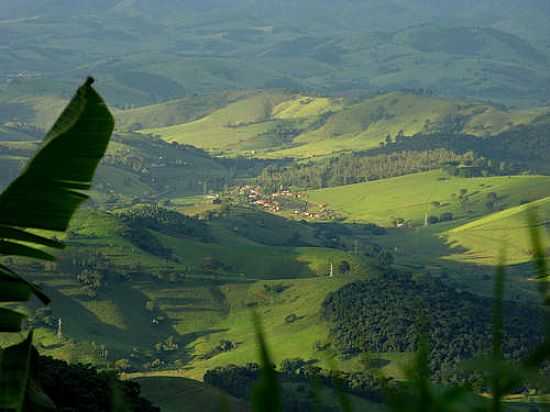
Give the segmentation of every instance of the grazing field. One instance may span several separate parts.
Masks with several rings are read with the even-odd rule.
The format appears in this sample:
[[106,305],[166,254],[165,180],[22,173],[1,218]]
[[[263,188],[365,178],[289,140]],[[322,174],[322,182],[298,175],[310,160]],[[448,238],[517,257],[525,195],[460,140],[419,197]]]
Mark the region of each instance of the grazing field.
[[500,253],[505,253],[506,263],[510,265],[524,263],[532,259],[533,253],[528,223],[529,213],[536,213],[544,248],[547,249],[550,244],[550,239],[546,229],[550,215],[550,198],[545,198],[525,205],[513,207],[489,215],[444,232],[443,235],[448,244],[467,249],[467,251],[458,255],[451,255],[448,259],[468,263],[474,263],[480,265],[494,265],[498,262]]
[[[453,214],[453,220],[470,219],[483,216],[490,213],[546,197],[550,194],[550,178],[542,176],[513,176],[478,178],[463,178],[449,176],[439,170],[400,177],[308,192],[308,197],[312,202],[325,204],[344,215],[348,221],[364,221],[376,223],[385,226],[391,226],[394,219],[401,218],[416,226],[424,224],[426,214],[437,216],[447,212]],[[495,196],[495,203],[491,209],[486,203]]]
[[[134,347],[143,357],[142,363],[155,354],[154,345],[171,336],[181,348],[169,358],[197,361],[189,375],[199,379],[211,362],[203,359],[222,339],[235,339],[239,346],[229,357],[234,362],[254,361],[256,357],[254,334],[249,321],[251,310],[258,310],[265,319],[268,327],[281,329],[272,339],[280,348],[278,360],[298,354],[313,354],[313,342],[322,335],[323,328],[317,316],[321,301],[327,293],[352,279],[376,272],[368,258],[341,250],[314,246],[313,228],[276,217],[269,218],[253,212],[238,209],[230,215],[212,220],[206,224],[211,235],[208,240],[150,229],[146,238],[159,249],[146,250],[127,235],[133,230],[117,216],[118,211],[104,212],[85,208],[79,211],[72,223],[67,236],[68,250],[59,254],[59,265],[27,268],[31,278],[41,284],[53,301],[51,305],[53,319],[62,318],[64,334],[70,338],[59,341],[55,336],[55,326],[38,328],[37,339],[42,352],[73,361],[106,362],[99,356],[101,344],[108,348],[110,361],[128,357]],[[83,267],[88,272],[105,271],[92,296],[80,277]],[[238,234],[232,229],[237,222],[263,220],[262,232],[247,233],[243,228]],[[331,263],[336,264],[344,260],[350,264],[351,274],[328,278]],[[285,239],[297,233],[312,245],[288,247]],[[294,312],[299,319],[294,324],[286,323],[285,317]],[[304,334],[299,341],[284,338],[284,334]],[[280,233],[270,238],[267,233],[276,231]],[[228,356],[221,356],[221,365]]]
[[[543,176],[524,176],[473,178],[448,177],[440,171],[435,171],[382,180],[308,192],[309,200],[317,204],[325,204],[345,217],[348,222],[372,222],[391,228],[398,219],[403,227],[391,229],[388,235],[380,238],[380,242],[386,247],[393,250],[397,263],[419,268],[425,265],[439,267],[452,265],[453,270],[460,270],[453,263],[469,264],[487,267],[497,264],[502,249],[506,247],[506,263],[510,265],[524,264],[532,259],[527,219],[530,208],[537,210],[541,229],[550,216],[548,197],[550,193],[550,178]],[[426,217],[440,218],[446,214],[452,214],[452,219],[442,222],[432,222],[425,227]],[[541,231],[547,243],[546,231]],[[472,273],[477,271],[469,268]]]

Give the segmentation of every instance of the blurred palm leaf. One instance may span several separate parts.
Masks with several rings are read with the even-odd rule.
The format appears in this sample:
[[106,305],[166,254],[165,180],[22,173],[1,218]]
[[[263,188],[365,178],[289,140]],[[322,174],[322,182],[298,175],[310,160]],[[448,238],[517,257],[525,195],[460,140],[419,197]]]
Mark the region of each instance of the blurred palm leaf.
[[[19,236],[29,236],[24,232],[15,233],[14,228],[31,228],[58,231],[65,231],[73,214],[81,203],[89,197],[78,191],[89,189],[95,170],[107,147],[114,125],[113,118],[102,99],[91,86],[93,80],[89,79],[77,92],[75,96],[47,135],[40,151],[33,157],[19,177],[0,195],[0,226],[0,237],[4,239],[25,240],[49,246],[60,247],[61,243],[43,238],[23,239]],[[12,230],[6,230],[5,226],[12,227]]]
[[254,412],[279,412],[282,410],[281,403],[281,391],[274,366],[271,358],[259,316],[254,312],[253,319],[257,341],[259,346],[261,366],[261,374],[259,382],[254,386],[252,394],[252,404]]
[[21,411],[24,403],[30,375],[30,368],[32,344],[32,333],[30,333],[25,340],[16,345],[13,345],[0,352],[0,410],[8,410]]
[[[47,135],[40,150],[30,161],[19,177],[12,182],[0,196],[0,254],[35,258],[45,260],[54,260],[53,256],[38,247],[62,248],[63,244],[57,240],[29,232],[25,229],[42,229],[56,231],[65,231],[72,216],[78,207],[88,196],[78,190],[89,189],[96,168],[106,150],[114,125],[113,118],[102,99],[92,87],[93,80],[89,78],[76,94]],[[20,301],[28,300],[32,292],[45,303],[49,302],[48,298],[35,286],[26,281],[5,266],[0,266],[0,302]],[[0,322],[0,330],[9,331],[18,330],[18,316],[5,310],[2,314]]]
[[[29,228],[61,232],[66,230],[73,215],[79,206],[88,196],[80,191],[89,189],[96,169],[107,148],[114,126],[114,120],[105,103],[92,87],[93,79],[88,78],[78,91],[46,137],[39,152],[31,159],[19,177],[12,182],[0,196],[0,254],[46,260],[54,260],[53,256],[41,248],[61,248],[65,246],[59,240],[27,231]],[[32,345],[32,333],[20,344],[0,350],[0,410],[50,410],[51,406],[35,384],[30,383],[32,353],[36,352]],[[49,303],[48,297],[36,286],[27,281],[6,266],[0,265],[0,302],[25,302],[34,294],[45,304]],[[21,331],[24,315],[7,308],[0,308],[0,333]]]

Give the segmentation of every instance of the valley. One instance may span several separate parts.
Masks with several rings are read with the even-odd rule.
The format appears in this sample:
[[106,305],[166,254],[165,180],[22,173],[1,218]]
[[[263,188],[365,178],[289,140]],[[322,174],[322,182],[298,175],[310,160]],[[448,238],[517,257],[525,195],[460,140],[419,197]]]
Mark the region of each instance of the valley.
[[[39,352],[69,361],[113,367],[125,377],[143,383],[144,392],[170,409],[190,390],[197,402],[205,402],[219,390],[199,383],[210,369],[256,362],[258,349],[251,312],[261,317],[275,364],[299,357],[320,367],[350,373],[363,369],[400,382],[406,379],[404,371],[413,360],[413,351],[367,351],[349,355],[339,350],[322,310],[329,295],[365,282],[377,282],[393,273],[405,273],[478,296],[492,296],[494,272],[504,245],[509,276],[506,298],[521,305],[533,304],[539,296],[529,263],[533,257],[527,219],[534,209],[541,228],[547,228],[550,182],[544,163],[528,163],[531,158],[545,159],[550,152],[532,150],[525,130],[534,130],[539,141],[550,139],[545,128],[550,109],[543,107],[513,110],[490,104],[407,93],[389,93],[358,100],[262,90],[184,99],[115,111],[118,127],[96,177],[90,201],[77,213],[64,239],[68,246],[55,263],[14,262],[53,299],[49,309],[38,309],[31,317]],[[36,136],[57,109],[51,100],[18,101],[14,114],[0,129],[0,163],[3,185],[14,178],[39,144]],[[506,149],[490,149],[498,138],[527,149],[514,160]],[[542,231],[545,251],[549,241],[546,229]],[[227,398],[230,405],[240,408],[237,398]],[[63,330],[60,338],[57,320],[62,319]],[[437,140],[438,148],[427,146]]]
[[550,288],[550,33],[548,0],[300,0],[0,0],[0,343],[0,410],[103,412],[345,412],[362,411],[385,412],[539,412],[550,408]]

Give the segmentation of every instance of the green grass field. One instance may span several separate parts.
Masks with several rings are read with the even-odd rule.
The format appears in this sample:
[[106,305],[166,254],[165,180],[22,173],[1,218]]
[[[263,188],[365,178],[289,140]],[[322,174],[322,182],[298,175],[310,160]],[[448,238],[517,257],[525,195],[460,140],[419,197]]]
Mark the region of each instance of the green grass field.
[[[133,346],[149,352],[153,350],[153,344],[173,335],[181,346],[180,358],[191,359],[207,352],[224,336],[243,343],[235,353],[235,361],[253,361],[256,357],[255,343],[249,321],[251,305],[259,304],[269,326],[277,324],[282,333],[273,336],[275,345],[285,341],[283,333],[304,333],[298,347],[282,348],[278,359],[302,353],[312,353],[313,338],[324,330],[316,317],[321,301],[328,292],[348,281],[353,277],[328,279],[330,263],[347,260],[356,276],[365,276],[374,270],[367,259],[344,251],[319,247],[292,247],[284,245],[284,240],[298,229],[303,239],[314,239],[308,226],[289,222],[277,217],[271,218],[245,210],[237,211],[230,216],[209,222],[213,240],[206,242],[151,231],[164,245],[171,248],[178,260],[171,260],[145,252],[124,237],[125,226],[112,214],[85,208],[77,214],[69,229],[68,248],[82,255],[101,253],[108,261],[110,275],[102,281],[104,285],[93,299],[88,297],[74,274],[62,274],[54,268],[43,268],[30,274],[31,278],[40,283],[53,300],[51,307],[56,317],[62,318],[68,342],[57,342],[52,330],[44,329],[37,336],[43,352],[73,361],[97,359],[97,345],[107,345],[114,359],[127,356]],[[248,232],[236,233],[230,228],[240,220],[262,219],[265,233],[254,233],[254,240]],[[265,294],[264,285],[287,285],[293,293],[286,291],[272,302]],[[226,269],[215,273],[205,272],[201,266],[204,258],[214,258],[224,263]],[[146,308],[146,302],[153,302],[166,320],[159,325],[152,324],[154,314]],[[261,243],[268,232],[280,231],[281,247]],[[188,375],[199,379],[209,363],[200,361]],[[294,312],[305,320],[286,326],[284,316]],[[264,312],[269,304],[272,310]],[[60,260],[67,258],[61,253]]]
[[[507,264],[519,264],[528,262],[531,258],[527,225],[527,210],[531,207],[538,209],[540,221],[546,221],[550,212],[547,198],[550,194],[550,178],[542,176],[524,176],[473,178],[448,177],[439,170],[390,179],[307,192],[311,202],[323,204],[345,216],[347,221],[372,222],[389,227],[397,217],[411,223],[412,228],[393,229],[389,235],[380,239],[388,248],[395,249],[398,260],[410,264],[416,260],[417,265],[430,264],[444,264],[441,259],[459,263],[466,263],[486,266],[496,264],[501,249],[506,246],[507,252]],[[423,227],[426,214],[439,217],[444,213],[453,213],[453,221]],[[489,209],[487,203],[490,192],[496,194],[496,204]],[[460,200],[461,189],[464,194]]]
[[545,229],[550,213],[550,198],[545,198],[525,205],[513,207],[489,215],[444,232],[443,236],[448,244],[467,249],[465,253],[449,256],[449,260],[457,260],[461,262],[490,265],[498,263],[500,252],[505,253],[506,263],[513,265],[527,262],[532,258],[533,254],[528,223],[529,212],[536,213],[543,244],[545,250],[550,244],[550,239]]
[[[496,193],[497,199],[496,210],[520,205],[521,201],[531,201],[540,199],[550,195],[550,178],[541,176],[526,176],[470,178],[451,177],[440,171],[434,171],[387,179],[307,192],[311,202],[327,204],[330,208],[340,212],[350,221],[367,221],[390,227],[393,219],[400,217],[417,226],[423,225],[426,214],[438,216],[446,212],[453,213],[455,220],[470,219],[488,214],[492,212],[486,205],[489,193]],[[466,190],[463,202],[459,198],[461,189]]]

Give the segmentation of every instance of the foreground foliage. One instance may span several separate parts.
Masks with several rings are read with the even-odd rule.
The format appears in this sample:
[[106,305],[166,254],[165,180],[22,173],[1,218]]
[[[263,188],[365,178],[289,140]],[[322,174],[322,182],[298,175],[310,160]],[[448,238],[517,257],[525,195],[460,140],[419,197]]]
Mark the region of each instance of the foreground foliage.
[[[104,154],[114,127],[114,121],[104,102],[92,87],[93,79],[89,78],[76,94],[46,137],[41,150],[34,156],[21,174],[0,196],[0,254],[7,256],[19,256],[53,261],[54,256],[44,251],[44,247],[61,249],[64,245],[54,237],[47,237],[29,229],[62,232],[66,231],[72,216],[82,202],[89,197],[81,191],[90,189],[93,176],[97,166]],[[51,401],[41,392],[37,378],[37,351],[32,345],[32,331],[21,343],[4,349],[0,353],[0,408],[17,411],[28,410],[49,410],[55,408]],[[36,286],[26,281],[10,269],[0,265],[0,302],[26,302],[35,294],[44,304],[50,303],[48,297]],[[12,309],[0,308],[0,332],[20,332],[23,328],[24,315]]]

